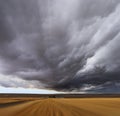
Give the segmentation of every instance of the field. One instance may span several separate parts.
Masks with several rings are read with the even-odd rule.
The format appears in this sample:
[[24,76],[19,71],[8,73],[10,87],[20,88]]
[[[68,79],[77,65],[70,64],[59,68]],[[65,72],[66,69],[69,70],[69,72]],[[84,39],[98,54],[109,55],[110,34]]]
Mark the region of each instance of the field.
[[92,97],[86,98],[88,97],[74,98],[67,98],[69,97],[61,98],[63,97],[56,98],[49,96],[50,97],[40,96],[42,97],[36,96],[31,96],[27,97],[23,95],[24,96],[16,96],[18,97],[12,96],[4,96],[0,97],[0,116],[120,116],[120,98],[118,97],[96,97]]

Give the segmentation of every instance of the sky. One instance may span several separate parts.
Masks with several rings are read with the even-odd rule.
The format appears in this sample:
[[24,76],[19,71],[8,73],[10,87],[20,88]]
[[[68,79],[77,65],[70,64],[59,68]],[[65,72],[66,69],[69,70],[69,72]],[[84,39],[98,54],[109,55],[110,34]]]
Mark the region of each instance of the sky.
[[120,26],[120,0],[0,0],[0,91],[4,91],[8,94],[8,90],[16,92],[16,90],[21,90],[18,92],[23,92],[28,93],[31,89],[33,93],[37,90],[41,94],[44,90],[46,94],[50,92],[47,91],[58,92],[67,92],[100,93],[120,93]]
[[11,94],[9,93],[16,94],[16,93],[23,94],[57,94],[62,93],[65,94],[63,92],[59,92],[52,90],[38,89],[34,89],[26,88],[28,89],[24,88],[20,88],[22,87],[16,88],[10,88],[0,87],[0,93],[3,94],[7,94],[5,93]]

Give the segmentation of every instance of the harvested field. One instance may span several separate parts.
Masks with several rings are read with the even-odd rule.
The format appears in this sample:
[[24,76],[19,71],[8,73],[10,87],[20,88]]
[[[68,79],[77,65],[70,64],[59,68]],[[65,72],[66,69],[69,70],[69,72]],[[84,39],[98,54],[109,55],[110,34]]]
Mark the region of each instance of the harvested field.
[[120,116],[120,98],[27,98],[16,98],[18,99],[12,98],[1,98],[0,101],[0,116],[38,116]]

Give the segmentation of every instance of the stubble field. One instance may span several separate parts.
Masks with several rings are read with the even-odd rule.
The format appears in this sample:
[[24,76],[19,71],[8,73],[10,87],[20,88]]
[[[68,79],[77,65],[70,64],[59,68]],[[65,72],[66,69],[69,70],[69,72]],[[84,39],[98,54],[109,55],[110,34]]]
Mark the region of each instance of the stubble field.
[[5,97],[7,98],[0,98],[0,116],[120,116],[120,98],[35,98],[33,97],[29,98],[25,97],[17,98],[9,98]]

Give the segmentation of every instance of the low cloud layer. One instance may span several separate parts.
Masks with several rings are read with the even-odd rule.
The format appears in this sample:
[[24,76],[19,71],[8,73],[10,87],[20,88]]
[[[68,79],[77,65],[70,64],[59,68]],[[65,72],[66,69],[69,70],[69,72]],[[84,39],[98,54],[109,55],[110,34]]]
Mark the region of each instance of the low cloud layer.
[[95,92],[113,92],[116,88],[115,92],[119,92],[120,72],[120,44],[120,0],[43,0],[8,0],[10,1],[1,0],[0,3],[0,72],[2,76],[0,76],[0,86],[9,87],[28,87],[53,89],[61,91],[72,91]]

